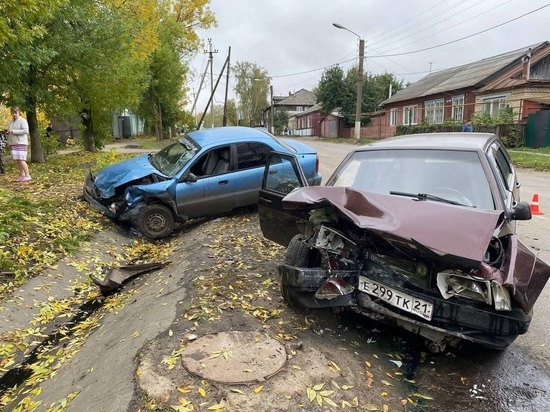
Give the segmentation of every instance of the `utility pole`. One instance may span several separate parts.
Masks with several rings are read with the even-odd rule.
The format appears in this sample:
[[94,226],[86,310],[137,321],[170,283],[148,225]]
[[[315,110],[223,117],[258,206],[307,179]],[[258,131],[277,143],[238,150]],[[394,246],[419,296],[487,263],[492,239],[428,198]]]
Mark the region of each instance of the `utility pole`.
[[333,23],[334,27],[345,30],[355,35],[359,40],[359,66],[357,80],[357,99],[356,104],[355,127],[355,138],[358,142],[360,140],[361,126],[362,99],[363,73],[363,65],[364,55],[365,41],[356,33],[338,23]]
[[213,55],[214,53],[218,53],[218,50],[214,50],[212,49],[212,45],[211,38],[208,38],[209,48],[209,50],[204,52],[209,54],[210,73],[211,81],[211,99],[212,103],[211,108],[211,122],[212,122],[211,126],[213,129],[214,125],[214,115],[213,96],[214,92],[213,71]]
[[231,48],[230,46],[228,50],[227,65],[227,76],[225,92],[224,106],[223,119],[223,123],[222,123],[224,127],[227,126],[227,111],[228,95],[228,91],[230,72],[230,62]]
[[274,108],[273,89],[273,85],[270,85],[270,126],[271,134],[275,135],[274,134],[275,130],[274,129]]

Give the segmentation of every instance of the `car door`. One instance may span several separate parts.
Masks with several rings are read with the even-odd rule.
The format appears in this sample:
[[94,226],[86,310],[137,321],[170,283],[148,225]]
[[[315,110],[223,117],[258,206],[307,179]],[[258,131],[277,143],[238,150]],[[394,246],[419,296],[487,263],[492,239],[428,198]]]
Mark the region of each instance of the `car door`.
[[308,186],[307,181],[297,159],[294,155],[279,152],[272,152],[268,156],[262,182],[262,187],[259,193],[258,208],[261,229],[264,237],[284,246],[288,246],[291,239],[299,232],[295,217],[291,214],[285,211],[283,207],[283,198],[289,193],[295,189]]
[[195,218],[230,211],[235,207],[235,180],[230,153],[230,145],[211,149],[203,154],[190,168],[192,172],[196,177],[196,181],[191,181],[184,179],[177,184],[176,193],[176,200],[178,215],[190,218]]
[[236,207],[240,207],[250,205],[256,205],[258,202],[259,191],[261,187],[268,154],[274,149],[267,144],[260,142],[242,142],[235,145],[236,152],[235,175],[235,189]]

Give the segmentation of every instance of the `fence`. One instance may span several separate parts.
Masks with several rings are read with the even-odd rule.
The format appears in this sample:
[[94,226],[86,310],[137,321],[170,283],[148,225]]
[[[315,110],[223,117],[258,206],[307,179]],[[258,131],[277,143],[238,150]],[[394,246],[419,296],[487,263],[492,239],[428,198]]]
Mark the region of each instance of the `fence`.
[[[505,146],[511,148],[524,146],[526,141],[527,123],[520,123],[516,124],[504,124],[493,126],[478,126],[474,125],[474,131],[482,133],[493,133],[500,137]],[[427,133],[442,132],[462,132],[462,125],[445,125],[429,124],[427,125],[403,126],[398,126],[396,130],[396,135]]]

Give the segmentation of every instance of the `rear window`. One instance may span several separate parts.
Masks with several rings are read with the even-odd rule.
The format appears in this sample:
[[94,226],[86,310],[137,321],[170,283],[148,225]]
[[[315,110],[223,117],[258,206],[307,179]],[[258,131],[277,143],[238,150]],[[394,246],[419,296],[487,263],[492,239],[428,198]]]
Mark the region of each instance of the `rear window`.
[[390,192],[423,193],[441,197],[486,210],[494,210],[494,203],[487,177],[484,171],[477,153],[471,151],[394,149],[392,150],[376,150],[357,152],[340,168],[327,185],[343,187],[351,187],[355,189],[379,193],[389,194]]

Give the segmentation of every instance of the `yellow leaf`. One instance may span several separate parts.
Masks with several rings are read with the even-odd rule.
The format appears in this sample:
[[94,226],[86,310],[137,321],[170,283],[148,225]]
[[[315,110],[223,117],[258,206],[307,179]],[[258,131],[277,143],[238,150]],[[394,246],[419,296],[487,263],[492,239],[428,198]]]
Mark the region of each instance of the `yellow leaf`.
[[344,390],[348,390],[353,388],[353,386],[347,385],[342,385],[342,389]]
[[381,396],[384,397],[388,396],[388,392],[384,391],[382,393],[381,391]]
[[379,358],[377,354],[373,354],[373,358],[374,356],[376,359],[380,359]]
[[169,332],[169,336],[173,336],[173,332],[170,328]]
[[330,364],[340,372],[341,372],[341,369],[340,368],[335,362],[331,361],[330,360]]
[[207,408],[208,410],[225,411],[225,407],[224,406],[220,404],[216,404],[216,405],[211,406]]
[[205,392],[204,388],[200,387],[198,390],[199,393],[201,397],[205,398],[206,396],[206,390]]
[[384,412],[388,412],[389,410],[389,409],[388,405],[384,404],[383,406],[383,410]]
[[316,396],[316,401],[319,406],[322,406],[323,400],[323,399],[318,393]]
[[371,404],[367,404],[369,405],[365,405],[364,409],[370,412],[374,412],[380,410],[377,407]]
[[322,399],[328,404],[332,406],[337,407],[337,405],[332,399],[325,397]]
[[322,384],[318,384],[314,386],[313,385],[313,389],[316,391],[318,391],[322,390],[325,384],[326,383],[320,383]]
[[419,393],[413,393],[411,396],[417,397],[422,399],[429,400],[433,400],[433,398],[429,396],[423,395]]
[[331,381],[331,384],[338,389],[340,389],[340,387],[338,383],[334,381]]
[[380,381],[385,385],[388,386],[394,386],[393,384],[385,380]]
[[316,391],[309,387],[306,390],[309,402],[311,402],[315,399],[316,395]]
[[231,389],[231,391],[235,393],[243,394],[245,393],[241,390],[239,389]]
[[370,368],[371,366],[370,362],[366,361],[365,360],[366,366]]
[[264,387],[263,385],[261,386],[259,386],[254,389],[254,393],[256,393],[256,394],[262,391]]
[[300,367],[296,365],[292,365],[292,368],[300,370],[302,369]]

